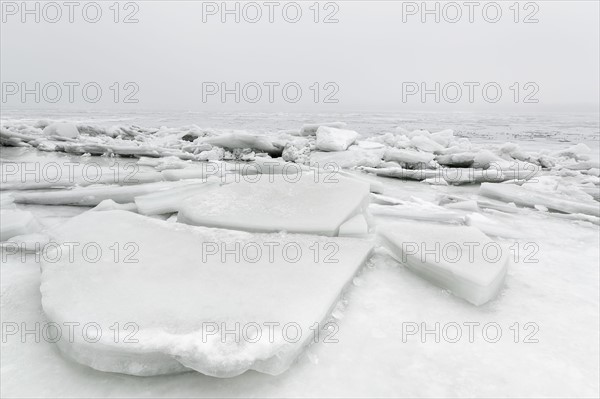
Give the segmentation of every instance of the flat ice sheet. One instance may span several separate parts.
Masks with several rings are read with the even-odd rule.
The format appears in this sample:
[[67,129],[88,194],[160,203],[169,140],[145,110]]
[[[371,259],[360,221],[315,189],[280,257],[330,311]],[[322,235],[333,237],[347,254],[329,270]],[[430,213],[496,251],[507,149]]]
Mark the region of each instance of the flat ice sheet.
[[[50,320],[61,325],[68,322],[98,323],[85,337],[77,335],[73,342],[63,338],[56,343],[62,351],[79,362],[99,370],[146,376],[186,371],[192,369],[211,376],[232,377],[250,369],[271,374],[282,373],[314,338],[314,327],[323,325],[347,284],[351,281],[370,253],[371,243],[349,238],[333,238],[299,235],[241,233],[163,222],[125,211],[85,212],[51,231],[52,239],[62,244],[59,261],[42,262],[41,292],[43,309]],[[86,243],[95,243],[102,253],[97,261],[94,251],[86,253],[81,250]],[[95,331],[103,332],[97,342],[88,342],[89,337],[96,338]],[[225,329],[234,331],[239,324],[239,334],[225,334]],[[236,255],[231,253],[237,242],[240,248]],[[67,243],[79,243],[70,252]],[[114,248],[121,249],[117,261]],[[227,256],[223,248],[231,250]],[[115,340],[115,329],[120,332]]]
[[315,172],[298,174],[291,176],[282,175],[256,176],[254,182],[244,179],[237,183],[233,183],[210,189],[196,196],[186,199],[180,209],[178,220],[187,224],[260,232],[286,231],[296,233],[304,233],[335,236],[343,222],[362,211],[368,201],[369,183],[336,175],[320,175]]

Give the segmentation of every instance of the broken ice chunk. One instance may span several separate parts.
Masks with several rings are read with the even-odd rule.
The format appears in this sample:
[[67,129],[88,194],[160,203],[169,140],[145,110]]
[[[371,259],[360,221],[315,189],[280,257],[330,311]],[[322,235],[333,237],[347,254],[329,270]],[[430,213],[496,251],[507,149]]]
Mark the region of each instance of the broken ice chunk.
[[201,143],[207,143],[212,145],[229,149],[235,149],[237,148],[244,149],[248,148],[275,155],[281,155],[282,150],[275,147],[270,139],[266,137],[253,135],[243,132],[234,132],[236,133],[222,134],[217,136],[201,139],[199,139]]
[[343,122],[331,122],[330,123],[326,123],[304,124],[300,131],[300,136],[306,136],[315,135],[320,126],[335,128],[340,129],[344,128],[347,124]]
[[427,152],[435,152],[443,150],[445,147],[424,135],[419,136],[415,136],[410,139],[411,145],[420,150]]
[[482,305],[496,296],[502,287],[509,260],[507,250],[474,227],[440,225],[421,223],[401,223],[381,227],[378,231],[385,245],[389,248],[396,259],[422,277],[450,291],[454,294],[476,305]]
[[232,377],[251,369],[274,375],[284,372],[314,339],[315,330],[323,327],[341,296],[369,255],[372,245],[365,241],[349,238],[331,238],[303,235],[253,234],[189,226],[156,220],[130,212],[111,211],[102,213],[85,212],[50,231],[54,241],[60,243],[94,243],[104,256],[92,259],[77,247],[62,245],[60,256],[42,264],[41,288],[43,309],[50,321],[62,325],[67,322],[97,325],[85,334],[74,334],[73,339],[60,339],[57,343],[61,351],[78,362],[103,371],[148,376],[195,370],[211,376]]
[[330,165],[334,165],[342,169],[352,168],[357,166],[372,167],[377,167],[381,164],[385,149],[381,148],[373,149],[364,149],[358,146],[352,145],[345,151],[324,152],[318,151],[312,152],[310,155],[310,164],[314,166],[323,167]]
[[333,127],[320,126],[316,133],[316,149],[322,151],[344,151],[348,149],[348,147],[354,143],[358,137],[358,133],[351,130],[332,128]]
[[535,205],[542,205],[552,210],[567,213],[580,213],[600,217],[600,206],[596,201],[592,200],[585,202],[581,200],[576,201],[572,200],[568,197],[555,194],[535,191],[513,184],[505,184],[483,183],[480,188],[479,194],[483,196],[508,202],[513,202],[518,205],[530,207],[535,207]]
[[387,161],[393,161],[401,163],[399,164],[412,165],[426,165],[434,159],[434,154],[427,152],[422,152],[409,150],[397,149],[388,149],[385,154],[384,159]]
[[303,173],[292,176],[282,175],[258,175],[251,181],[245,179],[239,182],[212,188],[185,200],[180,209],[178,221],[189,224],[259,232],[285,231],[299,233],[310,233],[331,236],[337,235],[340,225],[350,217],[361,212],[368,202],[369,184],[365,182],[340,176],[322,176],[310,173]]
[[43,129],[42,133],[47,136],[55,136],[73,139],[79,137],[79,132],[76,125],[72,123],[52,123]]

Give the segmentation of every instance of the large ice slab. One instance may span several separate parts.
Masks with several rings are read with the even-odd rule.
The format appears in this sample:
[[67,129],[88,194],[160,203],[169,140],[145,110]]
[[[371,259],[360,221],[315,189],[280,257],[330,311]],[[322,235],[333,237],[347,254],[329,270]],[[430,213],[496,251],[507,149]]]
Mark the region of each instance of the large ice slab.
[[[42,267],[42,306],[49,320],[62,326],[66,323],[80,323],[80,328],[94,322],[86,334],[75,334],[73,341],[65,336],[57,342],[60,349],[78,362],[99,370],[146,376],[195,370],[211,376],[232,377],[250,369],[276,375],[286,370],[302,350],[314,340],[314,329],[323,326],[344,290],[368,257],[372,244],[357,239],[277,234],[255,234],[197,227],[160,221],[125,211],[85,212],[50,231],[53,241],[63,244],[57,261],[52,253]],[[94,243],[101,253],[81,250],[86,243]]]
[[419,275],[433,283],[449,290],[454,294],[476,305],[482,305],[496,296],[501,289],[507,270],[509,259],[508,250],[474,227],[441,225],[424,223],[400,223],[383,226],[378,229],[378,233],[387,247],[391,250],[395,258]]
[[310,233],[331,236],[337,235],[340,225],[352,216],[362,212],[368,202],[369,183],[336,175],[319,175],[317,171],[312,173],[304,172],[293,176],[283,175],[257,175],[253,182],[246,180],[213,188],[193,197],[186,199],[180,209],[178,220],[189,224],[259,232],[284,231],[298,233]]

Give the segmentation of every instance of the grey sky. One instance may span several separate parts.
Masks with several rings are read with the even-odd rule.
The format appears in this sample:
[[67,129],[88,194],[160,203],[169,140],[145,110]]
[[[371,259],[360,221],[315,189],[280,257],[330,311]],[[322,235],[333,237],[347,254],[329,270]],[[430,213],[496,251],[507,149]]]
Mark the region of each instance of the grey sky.
[[[241,2],[239,24],[230,14],[226,23],[221,23],[221,14],[203,15],[203,11],[213,11],[211,2],[138,1],[133,5],[120,4],[119,23],[114,23],[113,1],[101,2],[102,15],[98,23],[85,22],[82,13],[83,1],[74,10],[74,23],[69,23],[67,6],[61,6],[62,16],[56,24],[45,21],[40,3],[40,22],[36,23],[32,14],[23,24],[21,12],[4,3],[1,33],[1,77],[4,87],[12,90],[23,82],[33,89],[34,82],[47,83],[79,82],[74,92],[74,103],[69,103],[67,86],[56,104],[50,103],[42,97],[39,105],[30,94],[23,104],[20,94],[4,95],[2,107],[117,108],[123,110],[132,109],[250,111],[356,111],[448,110],[531,111],[549,110],[598,111],[599,91],[599,1],[541,1],[520,3],[517,24],[512,1],[499,2],[503,15],[497,23],[486,22],[483,12],[484,1],[474,8],[473,23],[469,22],[465,2],[457,2],[463,14],[458,23],[450,23],[443,17],[454,18],[456,9],[446,8],[447,14],[443,14],[444,3],[439,3],[441,21],[437,24],[431,14],[424,24],[409,2],[357,1],[320,2],[319,23],[314,23],[314,1],[300,2],[303,17],[296,23],[287,22],[283,16],[284,1],[274,8],[273,23],[268,22],[268,7],[261,0],[257,2],[263,14],[259,23],[245,21]],[[254,81],[262,88],[262,98],[255,104],[229,94],[223,104],[218,93],[203,100],[203,82],[227,82],[228,88]],[[422,102],[419,92],[403,100],[403,81],[406,90],[417,87],[424,81],[431,90],[440,81],[440,95],[444,84],[455,81],[462,89],[462,97],[455,104],[442,97],[437,104],[432,93]],[[99,102],[92,103],[83,100],[81,87],[88,82],[97,82],[103,91]],[[303,94],[297,104],[286,100],[282,93],[283,84],[296,82]],[[502,89],[500,100],[493,104],[482,96],[482,86],[491,82]],[[138,103],[123,103],[124,95],[134,92],[134,86],[122,87],[126,82],[134,82],[140,90],[132,96]],[[473,103],[469,102],[469,89],[463,82],[475,82]],[[269,89],[263,82],[275,82],[273,102],[269,102]],[[336,85],[339,91],[331,96],[338,103],[323,103],[324,96],[335,91]],[[138,23],[122,23],[123,19],[132,12]],[[114,99],[114,82],[120,82],[118,104]],[[446,97],[456,98],[455,85],[450,84]],[[314,102],[315,82],[319,82],[319,102]],[[519,88],[519,102],[514,103],[515,81]],[[322,23],[329,13],[338,23]],[[522,103],[527,94],[539,103]],[[252,99],[256,94],[251,84],[246,93]],[[528,14],[540,22],[523,23]],[[247,8],[247,17],[254,18],[255,9]],[[48,8],[46,17],[54,18],[55,10]],[[494,18],[494,9],[488,9],[487,17]],[[287,16],[294,17],[294,9],[289,7]],[[290,101],[296,93],[292,84]]]

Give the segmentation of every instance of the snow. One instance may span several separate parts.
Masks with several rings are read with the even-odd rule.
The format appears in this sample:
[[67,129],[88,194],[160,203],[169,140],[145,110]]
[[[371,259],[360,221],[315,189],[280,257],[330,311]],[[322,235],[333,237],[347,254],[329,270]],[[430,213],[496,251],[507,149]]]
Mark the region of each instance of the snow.
[[359,135],[355,131],[324,126],[320,126],[316,133],[316,148],[321,151],[344,151],[357,140]]
[[449,290],[454,294],[476,305],[482,305],[497,296],[504,282],[509,260],[508,249],[504,248],[475,228],[463,226],[451,226],[417,223],[404,223],[378,227],[378,233],[382,238],[384,243],[392,252],[395,258],[422,277]]
[[323,176],[318,173],[302,173],[298,175],[259,175],[251,180],[242,179],[237,183],[232,183],[210,189],[196,196],[186,199],[180,208],[178,221],[188,224],[259,232],[284,231],[298,233],[305,233],[335,236],[342,223],[357,213],[361,213],[367,201],[369,192],[369,183],[340,176]]
[[[43,262],[41,289],[44,312],[54,323],[78,322],[83,324],[93,319],[97,329],[84,337],[77,335],[74,340],[61,339],[57,343],[62,352],[78,362],[99,370],[146,376],[176,373],[193,369],[210,376],[233,377],[251,369],[275,375],[284,372],[313,339],[312,326],[323,325],[345,288],[366,260],[372,244],[352,240],[286,235],[258,235],[187,226],[152,220],[128,211],[85,212],[50,231],[55,242],[62,244],[57,261]],[[100,248],[99,260],[91,260],[81,251],[67,247],[66,243],[85,243],[92,242]],[[135,251],[124,251],[122,259],[115,260],[112,252],[113,244],[135,243]],[[125,336],[135,330],[135,338],[117,339],[109,333],[115,322],[120,322],[119,332]],[[260,249],[246,255],[230,254],[235,245]],[[315,244],[326,254],[329,245],[334,247],[333,256],[317,256],[311,248]],[[238,322],[244,335],[225,335],[224,330],[234,330]],[[288,256],[279,249],[293,244],[297,254]],[[272,258],[265,243],[276,248]],[[269,337],[267,323],[272,323],[273,338]],[[96,342],[90,342],[98,331],[103,331]],[[136,328],[128,330],[127,322]],[[127,254],[133,255],[128,263]]]

